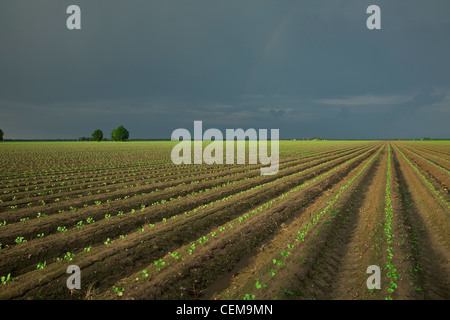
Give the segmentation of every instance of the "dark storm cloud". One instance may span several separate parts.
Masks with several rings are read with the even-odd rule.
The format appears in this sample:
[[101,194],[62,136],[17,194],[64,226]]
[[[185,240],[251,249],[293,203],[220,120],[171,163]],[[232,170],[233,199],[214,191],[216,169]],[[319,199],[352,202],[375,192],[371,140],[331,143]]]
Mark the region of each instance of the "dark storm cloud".
[[[103,129],[107,137],[111,130],[121,124],[128,127],[133,138],[169,137],[173,130],[180,127],[191,128],[194,120],[203,120],[205,127],[228,128],[279,128],[282,137],[377,138],[418,135],[449,137],[449,128],[433,125],[449,122],[450,68],[449,18],[450,3],[446,0],[428,2],[418,1],[358,1],[354,0],[300,1],[237,0],[93,1],[41,1],[3,0],[0,4],[0,113],[0,126],[5,133],[5,138],[73,138],[89,135],[97,128]],[[369,31],[366,27],[366,8],[372,4],[380,5],[382,12],[382,30]],[[80,5],[82,12],[82,29],[70,31],[66,28],[66,7],[71,4]]]
[[391,113],[393,115],[397,114],[410,115],[420,108],[425,108],[428,106],[433,105],[437,103],[443,102],[447,96],[444,94],[437,94],[433,93],[431,89],[423,90],[414,96],[411,100],[399,105],[392,108]]
[[269,112],[271,116],[273,116],[275,118],[279,118],[283,116],[286,112],[283,110],[275,110],[271,109]]

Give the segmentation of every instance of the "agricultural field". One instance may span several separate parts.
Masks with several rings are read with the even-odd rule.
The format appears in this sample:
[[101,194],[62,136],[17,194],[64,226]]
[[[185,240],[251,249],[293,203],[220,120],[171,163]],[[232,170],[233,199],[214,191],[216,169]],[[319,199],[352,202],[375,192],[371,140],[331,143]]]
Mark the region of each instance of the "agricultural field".
[[[260,175],[261,164],[174,165],[170,157],[174,142],[5,142],[0,145],[0,299],[186,299],[247,299],[280,300],[299,299],[450,299],[450,195],[450,141],[280,141],[279,172],[274,175]],[[69,265],[77,265],[81,271],[81,289],[69,290],[66,285]],[[367,289],[368,266],[379,266],[381,273],[381,289]]]

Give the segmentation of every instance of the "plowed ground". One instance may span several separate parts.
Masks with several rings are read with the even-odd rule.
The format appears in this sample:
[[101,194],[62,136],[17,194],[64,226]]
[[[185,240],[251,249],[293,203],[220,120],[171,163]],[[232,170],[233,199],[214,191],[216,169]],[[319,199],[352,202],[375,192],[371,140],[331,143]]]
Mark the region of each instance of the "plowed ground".
[[[0,289],[0,299],[450,299],[450,248],[449,143],[364,141],[322,141],[318,142],[282,141],[280,145],[280,166],[277,175],[260,176],[261,165],[174,165],[169,158],[173,142],[113,143],[5,143],[0,146],[1,163],[0,180],[0,276],[4,277]],[[69,290],[66,285],[68,265],[78,265],[81,271],[82,287],[78,290]],[[368,266],[378,266],[380,271],[380,289],[367,289]]]

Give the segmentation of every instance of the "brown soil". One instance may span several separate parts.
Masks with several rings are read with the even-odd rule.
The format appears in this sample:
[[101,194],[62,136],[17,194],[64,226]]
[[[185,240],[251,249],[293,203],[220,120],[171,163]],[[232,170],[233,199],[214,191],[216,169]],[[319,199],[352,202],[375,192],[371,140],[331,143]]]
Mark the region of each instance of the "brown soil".
[[[449,176],[445,170],[450,149],[444,144],[401,142],[368,142],[328,149],[313,148],[300,157],[294,145],[280,157],[280,172],[274,176],[259,176],[259,166],[196,167],[193,174],[189,167],[166,166],[167,159],[153,157],[151,166],[160,172],[146,170],[148,163],[144,154],[134,155],[118,166],[114,165],[120,153],[114,154],[114,161],[99,158],[98,172],[93,171],[94,166],[81,164],[92,156],[80,155],[81,161],[77,168],[68,171],[73,154],[68,155],[54,170],[38,172],[39,165],[32,163],[24,174],[0,173],[0,186],[15,185],[1,190],[17,191],[10,195],[2,195],[0,205],[5,210],[14,204],[20,205],[17,210],[0,212],[0,222],[8,218],[7,226],[0,226],[0,277],[9,273],[16,279],[0,287],[0,299],[240,299],[244,297],[260,299],[411,299],[450,299],[450,231],[448,199]],[[37,185],[61,192],[52,196],[32,197],[32,201],[87,193],[89,184],[97,185],[105,181],[106,185],[95,187],[100,193],[43,206],[39,205],[26,206],[27,182],[33,176]],[[393,260],[388,260],[385,220],[388,147],[390,151],[392,223],[393,241],[392,245]],[[66,267],[75,264],[82,269],[82,290],[69,291],[66,287]],[[381,290],[368,290],[366,269],[370,264],[381,267]],[[388,277],[387,260],[395,265],[399,278],[393,294],[386,291],[392,280]],[[78,228],[73,225],[92,216],[97,222]],[[89,207],[57,213],[71,205],[80,207],[87,203]],[[14,242],[17,236],[24,236],[29,241],[19,244]],[[48,213],[48,217],[36,219],[35,214],[40,211]],[[48,262],[44,270],[36,270],[36,265],[44,261]],[[55,228],[65,225],[69,231],[57,232]],[[24,164],[11,162],[12,171]],[[74,185],[58,186],[60,182],[72,181]],[[62,259],[67,252],[74,254],[70,260]],[[299,230],[308,231],[300,242]],[[155,201],[174,199],[151,207]],[[30,219],[23,222],[16,221],[28,215]],[[104,219],[105,212],[113,214],[109,219]],[[41,232],[45,233],[45,238],[35,238]],[[105,202],[115,198],[123,198],[119,201]],[[124,291],[120,297],[114,289]],[[104,244],[107,237],[114,243]],[[160,182],[144,185],[145,181]],[[413,164],[425,178],[413,169]],[[102,201],[101,205],[93,205],[95,201]],[[12,200],[13,195],[19,196],[19,200]],[[78,178],[70,178],[70,171]],[[33,153],[40,154],[37,146]]]
[[[254,187],[261,184],[270,182],[285,176],[289,178],[285,185],[279,185],[286,189],[300,179],[306,179],[308,175],[298,177],[297,170],[303,169],[311,177],[352,157],[351,155],[326,162],[330,159],[324,159],[296,168],[289,169],[275,176],[259,176],[253,180],[245,181],[241,183],[227,186],[216,192],[198,194],[161,205],[153,206],[131,213],[100,220],[95,223],[78,228],[73,228],[63,233],[51,234],[41,239],[36,238],[24,244],[15,245],[0,251],[0,274],[12,273],[17,275],[27,271],[38,262],[57,257],[68,251],[75,252],[86,246],[103,243],[107,237],[112,238],[135,230],[145,224],[158,222],[165,218],[191,210],[204,203],[209,203]],[[73,225],[78,221],[89,217],[100,218],[106,213],[126,209],[127,201],[120,201],[121,207],[111,206],[106,212],[94,207],[76,211],[76,216],[69,212],[41,219],[36,219],[35,223],[24,224],[19,235],[53,232],[61,225]],[[17,237],[17,224],[3,226],[0,231],[4,243],[11,242]],[[319,170],[314,170],[314,164],[327,164]],[[201,189],[207,187],[209,183],[205,182],[195,187]],[[128,203],[136,208],[135,199],[130,199]],[[277,190],[267,190],[267,192],[276,194]],[[217,180],[209,182],[214,186]],[[243,196],[254,197],[251,193]],[[181,206],[185,211],[179,211]],[[176,193],[172,190],[172,195]],[[153,199],[147,203],[152,203]],[[27,231],[27,227],[32,229]]]
[[[312,170],[309,174],[297,176],[287,179],[282,183],[275,184],[266,190],[257,189],[248,193],[244,199],[206,210],[203,214],[198,213],[192,216],[181,217],[174,220],[172,225],[162,226],[162,222],[148,233],[133,232],[124,240],[117,240],[114,248],[109,249],[104,245],[98,248],[93,248],[92,252],[84,257],[83,253],[73,259],[73,263],[79,265],[83,272],[83,278],[88,282],[100,278],[99,286],[104,286],[123,277],[123,270],[136,270],[179,246],[187,241],[193,240],[203,232],[228,221],[244,210],[250,209],[265,201],[279,195],[309,178],[316,176],[321,172],[343,162],[343,160],[339,159],[318,170]],[[52,265],[52,268],[47,268],[44,273],[47,277],[46,288],[42,295],[46,297],[54,297],[59,295],[65,290],[55,281],[49,279],[55,280],[55,274],[60,274],[56,278],[65,277],[65,270]],[[85,230],[79,232],[76,238],[78,246],[83,242],[83,235],[94,234],[94,232],[89,232]],[[107,235],[114,231],[105,224],[96,229]],[[41,290],[30,287],[26,296],[34,297]],[[4,294],[13,298],[17,293],[19,286]],[[58,238],[54,243],[52,250],[61,242]],[[355,162],[356,164],[364,160],[370,153]],[[44,248],[41,252],[48,253],[50,248]],[[10,259],[6,262],[9,266],[14,262]],[[24,288],[20,288],[20,295],[24,294]],[[39,251],[39,248],[32,248],[32,252]],[[101,236],[102,242],[105,236]],[[68,236],[64,239],[70,240]],[[30,283],[30,279],[25,282]],[[134,220],[138,217],[134,216]]]

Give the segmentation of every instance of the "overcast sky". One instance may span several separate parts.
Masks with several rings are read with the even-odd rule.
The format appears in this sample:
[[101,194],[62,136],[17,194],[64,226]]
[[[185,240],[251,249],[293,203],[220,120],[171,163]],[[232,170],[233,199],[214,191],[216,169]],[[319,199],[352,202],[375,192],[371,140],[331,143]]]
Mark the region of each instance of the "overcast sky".
[[[0,0],[0,127],[5,133],[4,139],[67,139],[88,136],[99,127],[109,139],[111,130],[123,124],[130,132],[130,138],[169,138],[173,130],[184,127],[192,132],[194,120],[202,120],[204,130],[208,128],[279,129],[281,138],[309,138],[316,135],[331,139],[421,138],[425,137],[450,138],[450,0],[371,1],[357,0],[154,0],[104,0],[40,1]],[[81,30],[68,30],[66,9],[71,3],[81,7]],[[371,3],[381,7],[381,30],[368,30],[366,9]]]

